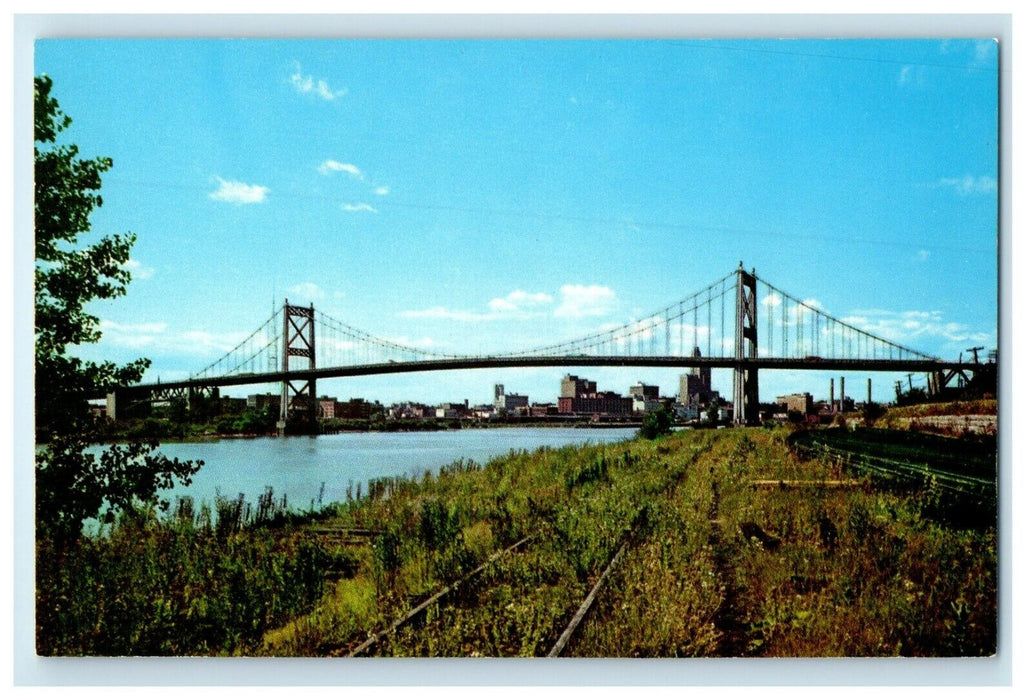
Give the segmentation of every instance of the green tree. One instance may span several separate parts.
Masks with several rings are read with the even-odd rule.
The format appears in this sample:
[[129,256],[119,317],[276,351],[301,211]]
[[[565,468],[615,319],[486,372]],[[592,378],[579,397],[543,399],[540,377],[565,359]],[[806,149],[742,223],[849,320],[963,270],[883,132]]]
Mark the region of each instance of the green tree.
[[896,406],[906,406],[928,402],[929,398],[925,390],[918,388],[910,388],[908,391],[898,395],[896,402]]
[[717,425],[719,414],[719,403],[715,400],[708,405],[706,410],[707,422],[712,426]]
[[870,426],[879,418],[886,414],[886,408],[880,404],[873,402],[867,402],[861,405],[861,408],[863,419],[866,426]]
[[80,245],[79,236],[89,232],[92,209],[101,206],[101,175],[113,165],[109,158],[82,159],[75,144],[59,143],[58,135],[72,124],[51,94],[52,80],[46,76],[35,77],[34,123],[35,203],[35,375],[36,440],[41,447],[36,454],[36,506],[38,534],[63,539],[78,537],[84,520],[105,511],[110,514],[138,503],[167,506],[157,500],[157,489],[172,487],[175,477],[187,482],[202,463],[175,461],[154,453],[156,442],[136,442],[113,447],[99,455],[87,454],[85,448],[101,439],[98,422],[89,410],[88,400],[118,386],[139,381],[150,362],[142,358],[121,367],[111,362],[93,363],[69,355],[68,348],[96,342],[101,337],[99,319],[86,309],[90,302],[123,296],[131,277],[126,265],[135,236],[131,234],[106,235],[92,245]]
[[675,420],[673,412],[669,408],[661,406],[653,410],[644,417],[642,425],[638,433],[639,437],[652,440],[662,436],[670,434]]

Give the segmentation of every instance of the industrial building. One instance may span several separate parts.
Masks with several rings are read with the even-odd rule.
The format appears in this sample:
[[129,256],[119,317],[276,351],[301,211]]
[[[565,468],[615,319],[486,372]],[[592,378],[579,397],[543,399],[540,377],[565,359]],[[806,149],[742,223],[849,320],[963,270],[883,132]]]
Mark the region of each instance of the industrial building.
[[809,392],[800,393],[776,397],[776,404],[783,407],[787,413],[793,411],[797,412],[803,415],[809,415],[815,412],[814,410],[813,397]]
[[497,413],[506,413],[518,411],[520,409],[527,409],[529,404],[527,395],[522,395],[511,393],[506,395],[503,384],[496,384],[494,390],[494,408]]
[[469,413],[469,401],[465,399],[463,403],[444,403],[437,407],[435,411],[435,417],[441,419],[452,419],[452,420],[464,418]]
[[647,385],[640,381],[637,384],[629,388],[629,395],[633,398],[646,399],[650,399],[658,402],[660,398],[660,393],[659,386]]
[[633,409],[633,399],[629,397],[623,397],[612,391],[598,392],[596,382],[567,374],[561,381],[561,394],[558,400],[558,410],[560,414],[625,416],[632,414]]
[[274,408],[277,413],[280,409],[281,397],[279,394],[266,393],[264,394],[252,394],[247,396],[247,408],[255,410],[259,410],[268,407]]
[[594,394],[597,392],[596,382],[582,379],[575,375],[566,374],[561,381],[560,397],[567,398],[573,398],[580,396]]
[[322,396],[317,399],[316,415],[318,419],[368,419],[383,408],[378,402],[372,403],[360,398],[353,398],[346,402],[337,401],[336,397]]

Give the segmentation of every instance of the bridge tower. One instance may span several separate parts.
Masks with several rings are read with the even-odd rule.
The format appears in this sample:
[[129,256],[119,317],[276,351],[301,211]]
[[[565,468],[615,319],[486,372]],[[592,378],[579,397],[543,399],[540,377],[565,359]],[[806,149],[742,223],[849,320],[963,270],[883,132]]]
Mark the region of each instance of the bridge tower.
[[[308,369],[312,370],[316,369],[315,336],[315,320],[314,307],[293,306],[285,298],[283,310],[283,335],[282,370],[285,375],[290,371],[290,357],[309,358]],[[299,428],[304,432],[314,433],[316,429],[316,381],[314,377],[298,384],[284,376],[280,407],[280,417],[277,427],[281,436],[287,432],[289,421],[300,422]]]
[[754,273],[747,273],[740,262],[737,272],[737,294],[735,332],[735,365],[733,369],[733,420],[736,425],[753,425],[759,423],[759,402],[758,369],[755,362],[757,355],[757,308],[756,277]]

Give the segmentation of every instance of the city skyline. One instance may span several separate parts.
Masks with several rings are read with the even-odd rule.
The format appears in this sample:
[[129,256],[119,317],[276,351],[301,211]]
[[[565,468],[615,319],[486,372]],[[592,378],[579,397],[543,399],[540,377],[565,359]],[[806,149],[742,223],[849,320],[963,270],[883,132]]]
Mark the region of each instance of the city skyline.
[[[722,277],[742,261],[774,284],[867,331],[949,360],[972,346],[997,346],[998,53],[992,40],[598,40],[556,41],[47,39],[36,43],[35,72],[52,76],[55,96],[74,121],[66,136],[86,157],[109,156],[115,161],[100,190],[105,203],[92,217],[94,234],[134,231],[133,280],[125,297],[93,307],[105,337],[81,356],[124,362],[144,355],[154,362],[144,381],[181,379],[215,359],[254,330],[283,299],[314,306],[355,327],[393,341],[446,353],[510,351],[576,337],[638,319]],[[674,396],[681,370],[570,368],[487,370],[321,381],[318,393],[373,400],[490,403],[497,382],[536,401],[552,401],[562,373],[583,374],[618,392],[640,380]],[[832,373],[766,371],[760,375],[761,401],[805,390],[821,398]],[[847,393],[859,399],[870,375],[876,400],[890,400],[896,375],[848,374]],[[716,370],[713,388],[730,397],[731,372]]]

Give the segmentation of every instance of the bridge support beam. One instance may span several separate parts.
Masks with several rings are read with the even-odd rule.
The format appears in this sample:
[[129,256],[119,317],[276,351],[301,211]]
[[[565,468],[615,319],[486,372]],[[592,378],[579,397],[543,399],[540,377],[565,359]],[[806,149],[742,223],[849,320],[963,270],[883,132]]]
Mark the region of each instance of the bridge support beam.
[[[316,419],[316,380],[313,378],[297,384],[288,379],[283,380],[280,408],[280,418],[277,424],[278,433],[283,436],[289,432],[316,434],[318,430]],[[316,366],[315,339],[315,322],[314,307],[291,306],[285,298],[283,313],[283,336],[282,370],[286,375],[290,370],[290,357],[300,357],[309,359],[308,368],[314,370]]]
[[755,274],[746,272],[740,263],[737,273],[737,295],[735,333],[735,365],[733,369],[733,421],[735,425],[754,425],[759,423],[759,392],[757,360],[757,309],[756,278]]
[[154,392],[138,389],[134,387],[120,387],[106,394],[106,415],[108,419],[113,421],[124,420],[134,417],[139,417],[148,413],[150,408],[150,404],[155,400]]
[[106,415],[109,420],[116,421],[119,419],[120,415],[119,410],[120,404],[125,400],[122,392],[116,390],[106,394]]

